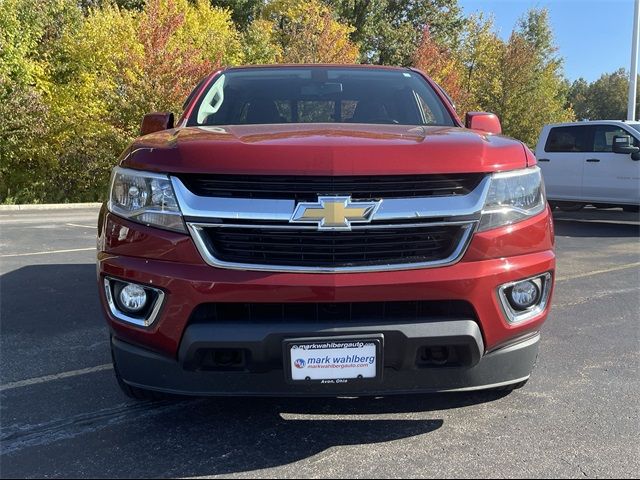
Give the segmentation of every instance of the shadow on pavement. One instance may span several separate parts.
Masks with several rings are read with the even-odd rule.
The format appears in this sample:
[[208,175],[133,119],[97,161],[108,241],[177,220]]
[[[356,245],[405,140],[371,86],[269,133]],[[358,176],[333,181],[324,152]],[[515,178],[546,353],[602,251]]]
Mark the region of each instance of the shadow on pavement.
[[[375,445],[434,432],[443,426],[444,420],[435,412],[498,400],[506,394],[500,392],[409,396],[351,399],[285,399],[279,398],[195,399],[150,403],[124,402],[111,373],[90,374],[12,391],[3,400],[4,424],[0,438],[3,445],[2,464],[3,476],[110,477],[177,477],[236,473],[285,465],[314,456],[334,446],[347,445],[369,445],[373,448],[388,448]],[[65,333],[86,326],[87,318],[93,323],[103,322],[96,291],[95,266],[91,264],[27,266],[0,276],[2,295],[2,332],[45,335]],[[23,417],[23,411],[43,411],[46,420],[33,424]],[[64,414],[51,412],[51,404],[66,405]],[[324,471],[320,460],[318,476],[330,476],[331,472]],[[2,356],[11,355],[11,345],[6,345]],[[394,414],[410,414],[397,419]]]
[[[254,398],[198,399],[167,402],[117,404],[91,413],[72,414],[67,418],[39,425],[29,431],[18,429],[3,432],[2,438],[7,454],[3,461],[3,477],[41,476],[67,478],[90,477],[126,478],[147,477],[193,477],[239,473],[284,466],[315,456],[337,446],[368,446],[370,450],[394,448],[386,443],[432,433],[444,425],[444,420],[434,412],[497,400],[505,394],[472,394],[426,395],[363,399],[264,399]],[[324,471],[319,457],[316,476],[331,477],[331,472]],[[394,414],[408,414],[401,418],[394,418]],[[357,468],[357,458],[353,458],[353,466]]]
[[[190,476],[222,475],[282,466],[314,456],[332,447],[348,445],[370,445],[374,448],[389,448],[373,445],[431,433],[442,427],[445,422],[434,412],[492,401],[502,397],[504,393],[403,396],[399,397],[348,399],[204,399],[195,401],[187,408],[170,416],[155,416],[150,422],[152,431],[163,431],[172,440],[161,445],[156,444],[156,455],[148,475]],[[200,461],[188,469],[183,464],[183,452],[195,452]],[[393,414],[415,414],[413,419],[395,419]],[[331,472],[324,472],[320,466],[318,476],[331,476]],[[131,471],[124,467],[121,473],[126,474]]]
[[618,238],[636,237],[640,236],[640,214],[634,213],[624,212],[618,209],[609,210],[589,208],[576,212],[564,212],[557,210],[553,211],[555,229],[556,235],[573,237]]
[[27,334],[45,337],[50,334],[67,332],[86,327],[89,320],[91,326],[104,325],[103,315],[99,307],[96,278],[96,267],[92,264],[54,264],[26,266],[0,276],[0,313],[2,334]]

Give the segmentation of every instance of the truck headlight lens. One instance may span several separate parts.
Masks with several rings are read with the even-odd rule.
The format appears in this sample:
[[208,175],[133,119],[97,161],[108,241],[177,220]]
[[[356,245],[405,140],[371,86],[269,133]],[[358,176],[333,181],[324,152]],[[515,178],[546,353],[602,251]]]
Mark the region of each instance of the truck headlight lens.
[[479,228],[479,232],[515,223],[540,213],[546,208],[546,202],[543,182],[541,172],[538,166],[521,170],[499,173],[493,175],[483,210]]
[[187,232],[180,209],[178,204],[169,178],[165,175],[116,167],[112,175],[110,196],[108,207],[111,212],[130,220],[152,226],[185,233]]

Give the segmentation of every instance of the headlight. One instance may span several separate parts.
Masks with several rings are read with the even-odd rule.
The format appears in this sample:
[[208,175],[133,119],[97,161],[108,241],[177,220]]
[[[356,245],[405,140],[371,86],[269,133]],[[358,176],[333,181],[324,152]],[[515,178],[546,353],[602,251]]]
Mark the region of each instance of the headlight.
[[546,208],[545,192],[540,169],[536,167],[521,170],[494,174],[491,179],[491,183],[482,213],[479,230],[482,231],[515,223],[540,213]]
[[173,188],[168,176],[160,174],[133,170],[116,167],[112,175],[110,196],[108,207],[111,212],[130,220],[152,226],[185,233],[186,231],[181,212],[174,193]]

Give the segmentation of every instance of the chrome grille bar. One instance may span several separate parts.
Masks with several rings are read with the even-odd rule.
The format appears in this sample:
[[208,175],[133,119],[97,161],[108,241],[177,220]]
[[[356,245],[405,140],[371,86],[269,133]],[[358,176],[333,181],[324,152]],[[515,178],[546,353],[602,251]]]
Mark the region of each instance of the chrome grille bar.
[[[172,184],[179,204],[183,214],[187,219],[227,219],[289,221],[296,207],[295,200],[246,199],[242,198],[208,197],[197,196],[190,192],[181,180],[176,177],[171,177]],[[371,222],[404,219],[416,219],[437,218],[457,216],[469,216],[477,214],[481,211],[489,186],[490,177],[485,177],[471,193],[465,195],[442,197],[399,198],[383,199],[382,204],[373,217]]]
[[[172,175],[171,179],[177,199],[196,247],[206,263],[217,268],[240,270],[303,273],[356,273],[421,269],[447,266],[457,263],[465,253],[477,226],[489,187],[491,177],[485,176],[473,191],[465,195],[395,198],[382,199],[380,206],[369,223],[352,225],[349,234],[362,235],[354,244],[367,248],[366,234],[396,229],[403,238],[422,235],[426,243],[441,241],[429,236],[428,227],[459,228],[448,248],[440,250],[443,258],[417,255],[397,256],[387,264],[384,258],[375,264],[363,259],[375,254],[376,248],[370,248],[371,254],[355,255],[360,260],[336,260],[345,258],[342,250],[346,237],[333,237],[337,243],[332,243],[330,236],[318,240],[318,245],[304,242],[302,236],[319,229],[316,225],[289,224],[296,207],[296,200],[280,199],[258,199],[230,197],[206,197],[193,194],[178,177]],[[226,261],[221,251],[214,248],[213,242],[220,238],[232,239],[228,247],[232,250],[241,245],[240,251],[246,251],[247,238],[242,236],[238,237],[242,231],[233,229],[243,229],[257,231],[250,239],[256,238],[256,255],[249,261]],[[290,233],[295,237],[297,230],[301,234],[300,245],[286,239],[295,249],[296,260],[278,264],[280,256],[263,256],[269,254],[272,238],[277,232]],[[313,259],[321,255],[318,250],[327,246],[335,245],[335,266],[315,264]],[[300,255],[308,261],[308,265],[292,264],[300,262]],[[394,249],[394,239],[390,239],[388,251]],[[230,236],[222,233],[228,230],[238,232]],[[266,247],[261,247],[259,240],[263,235]],[[213,232],[221,232],[221,237],[213,237]],[[404,240],[397,239],[396,245],[402,245]],[[239,238],[239,244],[234,246],[234,238]],[[422,246],[422,251],[428,251],[428,246]]]

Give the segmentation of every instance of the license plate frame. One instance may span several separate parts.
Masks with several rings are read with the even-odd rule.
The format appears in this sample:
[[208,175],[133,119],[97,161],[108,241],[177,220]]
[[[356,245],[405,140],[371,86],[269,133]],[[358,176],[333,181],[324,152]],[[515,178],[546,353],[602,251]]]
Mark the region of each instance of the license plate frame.
[[[383,381],[384,351],[384,336],[380,333],[370,335],[336,336],[320,337],[309,337],[285,339],[283,343],[283,354],[285,377],[287,382],[294,385],[343,385],[355,383],[360,384],[379,384]],[[345,350],[355,350],[359,347],[349,347],[348,344],[362,344],[366,346],[372,344],[375,348],[375,377],[352,378],[339,375],[340,369],[336,368],[337,375],[326,378],[295,379],[293,375],[293,347],[308,346],[327,346],[323,348],[312,349],[318,351],[335,350],[335,346]]]

